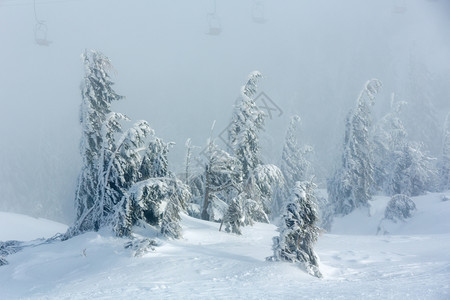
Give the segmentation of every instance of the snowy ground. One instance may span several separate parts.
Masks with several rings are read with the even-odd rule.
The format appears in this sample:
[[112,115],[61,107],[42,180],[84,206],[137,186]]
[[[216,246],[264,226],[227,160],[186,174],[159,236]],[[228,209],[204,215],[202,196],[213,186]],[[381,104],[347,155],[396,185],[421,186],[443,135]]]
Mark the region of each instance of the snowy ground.
[[[185,216],[183,220],[184,239],[175,241],[162,241],[155,251],[140,257],[133,257],[132,251],[123,247],[126,240],[113,237],[107,232],[88,233],[67,241],[27,248],[6,258],[10,264],[0,267],[0,299],[122,299],[130,297],[134,299],[226,299],[445,299],[450,297],[450,201],[442,202],[439,194],[430,194],[425,196],[413,198],[418,209],[413,218],[404,224],[388,224],[390,235],[375,235],[380,220],[388,198],[376,198],[370,213],[358,211],[342,219],[336,220],[332,233],[321,236],[316,248],[321,260],[322,279],[311,277],[296,266],[286,263],[266,262],[264,258],[271,255],[271,239],[276,233],[275,225],[261,224],[245,228],[242,237],[218,232],[218,224],[198,220]],[[28,231],[28,223],[36,230],[34,238],[53,235],[46,231],[39,232],[38,227],[48,229],[49,224],[53,224],[54,232],[64,229],[64,225],[17,215],[1,213],[0,239],[24,236],[22,230]],[[8,227],[3,220],[17,223]]]

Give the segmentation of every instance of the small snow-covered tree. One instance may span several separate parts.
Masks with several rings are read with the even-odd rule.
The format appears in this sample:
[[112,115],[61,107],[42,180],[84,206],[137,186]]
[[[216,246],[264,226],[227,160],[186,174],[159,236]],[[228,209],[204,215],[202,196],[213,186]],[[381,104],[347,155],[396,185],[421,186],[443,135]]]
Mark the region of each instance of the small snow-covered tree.
[[441,125],[439,121],[438,114],[435,106],[434,99],[433,77],[425,64],[420,61],[418,57],[412,49],[410,54],[408,75],[405,94],[405,98],[408,103],[404,112],[405,127],[410,135],[410,139],[425,144],[432,155],[437,156],[440,150],[439,146],[441,129]]
[[171,142],[165,143],[161,138],[154,136],[149,143],[148,148],[144,155],[139,172],[142,180],[150,178],[161,177],[165,177],[169,175],[169,171],[168,168],[169,164],[168,159],[168,155],[170,148],[175,144]]
[[416,210],[416,206],[413,200],[406,195],[402,194],[397,194],[392,197],[388,203],[385,211],[384,218],[380,222],[377,229],[377,234],[381,233],[384,234],[388,234],[389,232],[387,229],[390,224],[389,223],[405,222],[409,218],[411,218],[413,214]]
[[125,210],[117,212],[122,218],[116,218],[115,223],[113,227],[117,235],[120,237],[122,232],[127,233],[131,232],[130,226],[136,225],[141,221],[161,229],[162,234],[170,238],[177,238],[181,237],[181,228],[179,223],[181,219],[180,213],[184,209],[186,201],[190,196],[189,187],[176,178],[164,177],[162,178],[151,178],[137,183],[132,186],[128,192],[128,196],[120,203]]
[[397,194],[396,193],[393,188],[395,184],[395,170],[398,163],[398,159],[406,144],[408,144],[406,131],[400,118],[401,107],[407,103],[395,101],[394,94],[392,94],[391,101],[391,110],[376,124],[373,136],[373,143],[374,149],[373,153],[374,167],[374,186],[373,190],[379,190],[389,195]]
[[280,235],[273,238],[273,247],[274,255],[267,260],[280,261],[288,261],[294,263],[300,263],[310,275],[318,277],[323,277],[318,267],[319,265],[319,259],[314,250],[313,247],[317,240],[319,235],[319,229],[316,224],[318,220],[318,215],[315,200],[315,191],[316,185],[310,182],[296,182],[295,187],[293,188],[290,200],[286,207],[282,222],[279,228]]
[[332,178],[328,180],[327,188],[330,201],[334,204],[336,214],[345,215],[353,211],[355,208],[367,206],[368,202],[371,197],[371,190],[373,182],[373,175],[372,146],[370,137],[371,127],[371,107],[374,103],[375,96],[381,87],[381,82],[375,78],[366,83],[364,88],[359,96],[357,100],[355,109],[348,116],[346,120],[346,130],[344,140],[344,146],[341,165],[335,172]]
[[190,202],[187,207],[187,213],[192,217],[201,219],[201,214],[202,206],[204,201],[205,179],[204,172],[198,172],[192,174],[189,180],[189,184],[191,195]]
[[300,117],[296,115],[291,117],[289,127],[288,127],[282,152],[280,167],[284,180],[284,185],[277,187],[277,188],[273,205],[272,207],[273,211],[277,217],[284,209],[285,204],[284,202],[289,196],[291,190],[297,181],[302,181],[307,180],[307,178],[312,172],[312,165],[308,159],[308,155],[313,152],[313,148],[308,145],[301,146],[297,137],[298,126],[300,123]]
[[[209,139],[207,151],[207,161],[205,166],[204,179],[205,179],[204,186],[203,203],[201,216],[203,220],[213,220],[218,218],[212,214],[214,213],[211,206],[214,206],[215,202],[222,202],[227,201],[226,197],[230,195],[235,195],[241,193],[242,179],[241,166],[236,158],[219,148],[213,141]],[[222,197],[217,197],[221,194]]]
[[181,218],[180,213],[186,209],[186,203],[190,196],[190,192],[188,186],[177,179],[172,181],[172,192],[168,200],[161,222],[161,233],[165,236],[169,238],[177,239],[182,237],[182,229],[180,224]]
[[[153,134],[146,148],[139,144],[135,144],[135,150],[144,151],[144,155],[140,156],[140,163],[132,163],[133,169],[137,171],[137,180],[130,180],[131,185],[126,192],[120,204],[115,206],[117,217],[113,220],[114,230],[118,236],[127,235],[131,232],[131,226],[136,225],[142,221],[151,225],[161,228],[161,233],[170,238],[177,238],[181,237],[180,214],[185,208],[185,204],[190,196],[189,187],[173,176],[168,170],[168,155],[169,149],[172,143],[167,143]],[[136,128],[146,128],[140,121],[141,126]],[[137,131],[133,130],[134,136],[138,136]],[[133,162],[132,158],[127,160]]]
[[399,221],[403,221],[406,219],[411,217],[413,212],[416,210],[416,206],[413,200],[407,196],[402,194],[397,194],[392,197],[388,203],[387,208],[386,206],[385,214],[384,218],[391,220],[395,222]]
[[283,186],[284,183],[281,171],[277,166],[270,164],[260,165],[256,167],[248,180],[248,189],[247,200],[244,205],[247,207],[246,220],[246,224],[251,224],[255,221],[269,223],[269,215],[271,211],[270,208],[272,204],[272,196],[274,193],[274,188],[278,186]]
[[334,208],[333,204],[329,202],[328,197],[325,195],[321,195],[317,192],[316,197],[318,209],[318,213],[319,219],[318,226],[322,229],[326,231],[330,231],[331,229],[334,218]]
[[242,194],[239,194],[236,198],[232,199],[228,207],[226,214],[225,214],[221,225],[219,231],[225,223],[225,231],[234,233],[240,235],[242,234],[241,227],[245,225],[245,218],[244,211],[242,207],[244,199],[242,199]]
[[374,173],[376,189],[383,191],[387,195],[403,194],[411,196],[416,196],[428,190],[433,190],[436,179],[436,172],[434,164],[434,158],[430,157],[424,150],[422,144],[409,141],[407,133],[400,118],[400,109],[404,102],[395,102],[392,96],[391,107],[391,111],[379,121],[376,127],[374,137]]
[[191,176],[190,172],[192,156],[192,148],[193,148],[191,139],[189,138],[188,138],[185,143],[186,150],[185,163],[185,182],[188,186],[189,185],[190,177]]
[[401,151],[397,152],[396,165],[393,176],[392,191],[396,194],[405,194],[411,196],[417,196],[422,194],[426,191],[434,190],[435,186],[437,173],[435,165],[435,158],[429,156],[423,149],[423,144],[411,142],[405,145],[404,145]]
[[121,200],[117,205],[117,209],[115,210],[114,217],[112,222],[113,230],[117,236],[122,237],[126,236],[130,236],[132,232],[132,227],[136,221],[135,211],[135,207],[133,207],[133,202],[128,200],[128,195],[124,195]]
[[444,127],[443,138],[443,145],[441,163],[439,170],[440,184],[441,190],[445,190],[450,189],[450,112],[446,118]]
[[312,147],[308,145],[302,147],[299,142],[297,137],[298,125],[300,122],[300,116],[294,115],[291,119],[286,135],[285,142],[282,153],[282,158],[280,168],[283,174],[285,180],[286,186],[292,188],[297,181],[305,181],[311,170],[311,163],[307,159],[307,155],[313,151]]

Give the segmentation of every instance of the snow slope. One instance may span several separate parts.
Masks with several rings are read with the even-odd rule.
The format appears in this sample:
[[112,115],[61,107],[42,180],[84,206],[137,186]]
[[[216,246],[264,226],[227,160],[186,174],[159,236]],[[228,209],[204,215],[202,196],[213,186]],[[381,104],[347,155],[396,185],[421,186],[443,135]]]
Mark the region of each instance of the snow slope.
[[0,212],[0,241],[13,240],[17,240],[26,241],[39,238],[48,238],[59,232],[64,232],[68,229],[66,225],[42,218],[35,218],[20,214]]
[[[357,212],[345,218],[336,220],[336,230],[321,236],[316,249],[321,259],[321,270],[325,278],[319,280],[304,273],[298,266],[286,263],[265,262],[265,257],[271,255],[271,239],[276,233],[276,226],[268,224],[257,224],[253,227],[245,227],[242,237],[217,231],[219,225],[183,216],[184,240],[160,240],[160,246],[141,257],[134,257],[132,251],[123,247],[127,240],[113,237],[106,231],[88,233],[66,241],[26,248],[20,252],[6,257],[10,264],[0,267],[0,299],[122,299],[126,298],[141,299],[326,299],[450,299],[450,236],[449,225],[450,201],[441,202],[437,193],[424,196],[413,198],[416,203],[418,210],[411,220],[392,229],[390,235],[374,235],[388,198],[378,198],[373,202],[371,216],[363,212]],[[0,233],[6,229],[1,226]]]

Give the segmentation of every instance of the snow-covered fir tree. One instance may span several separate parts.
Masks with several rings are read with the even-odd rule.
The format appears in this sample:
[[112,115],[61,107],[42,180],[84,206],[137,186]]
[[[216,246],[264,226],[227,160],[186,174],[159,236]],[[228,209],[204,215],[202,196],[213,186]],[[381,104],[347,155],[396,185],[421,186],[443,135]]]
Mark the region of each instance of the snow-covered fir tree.
[[[257,92],[257,84],[262,75],[257,70],[250,74],[246,83],[241,89],[241,95],[235,107],[228,132],[228,145],[231,151],[236,157],[241,165],[243,181],[242,188],[244,202],[242,208],[247,211],[245,220],[246,224],[251,224],[255,221],[268,222],[273,191],[271,186],[268,189],[266,183],[272,186],[282,181],[281,171],[276,166],[270,165],[264,166],[260,157],[260,143],[259,136],[264,127],[265,114],[256,104],[254,100]],[[264,182],[261,180],[270,180],[270,182]]]
[[299,116],[295,115],[290,118],[290,123],[288,127],[282,152],[280,167],[284,180],[284,185],[277,187],[272,208],[274,217],[277,217],[284,209],[285,204],[283,201],[289,197],[291,190],[297,181],[302,181],[307,180],[307,178],[311,173],[312,166],[307,156],[312,153],[313,149],[311,146],[307,145],[301,146],[297,138],[298,132],[298,126],[301,120]]
[[373,137],[373,143],[374,149],[373,153],[374,167],[374,186],[373,190],[377,190],[381,191],[385,194],[389,195],[398,194],[394,190],[395,181],[396,179],[394,175],[398,163],[398,159],[404,148],[404,146],[408,144],[407,138],[407,134],[400,117],[401,108],[407,103],[395,101],[394,93],[392,94],[391,101],[391,109],[375,126]]
[[375,78],[366,83],[357,100],[355,109],[351,111],[346,120],[346,127],[341,165],[335,172],[332,178],[328,180],[327,188],[330,201],[334,205],[336,214],[345,215],[357,208],[367,206],[368,202],[371,197],[371,191],[373,180],[372,148],[370,136],[371,128],[371,107],[374,103],[375,96],[381,87],[381,82]]
[[114,217],[119,216],[117,210],[128,208],[125,203],[122,203],[122,198],[126,197],[128,189],[136,182],[142,179],[139,171],[142,165],[142,159],[140,152],[143,148],[145,144],[147,135],[154,133],[146,121],[138,121],[117,140],[113,137],[121,130],[120,120],[126,119],[126,117],[117,113],[110,113],[102,128],[103,143],[98,160],[98,183],[95,192],[95,201],[90,211],[77,219],[75,223],[69,230],[67,234],[68,237],[87,231],[82,227],[88,216],[93,220],[95,227],[90,230],[99,228],[115,222]]
[[228,133],[228,140],[230,149],[240,161],[244,178],[246,180],[250,177],[253,170],[261,163],[260,154],[260,148],[259,133],[263,130],[265,121],[265,114],[256,104],[254,100],[257,90],[257,83],[262,77],[261,73],[255,71],[250,74],[246,83],[241,89],[241,97],[239,98],[234,110]]
[[122,134],[121,121],[129,119],[123,115],[111,111],[110,102],[121,98],[111,88],[112,83],[107,73],[111,66],[110,61],[99,52],[92,51],[83,55],[86,74],[82,92],[81,122],[83,130],[81,148],[83,164],[76,194],[77,218],[63,238],[69,238],[85,231],[96,230],[104,226],[110,226],[118,236],[129,236],[132,231],[132,226],[144,222],[161,227],[162,234],[172,238],[178,238],[181,234],[179,223],[181,210],[185,209],[185,201],[190,195],[188,187],[168,172],[168,153],[171,143],[166,143],[156,136],[146,121],[138,121]]
[[416,211],[416,206],[413,200],[407,196],[402,194],[397,194],[392,197],[388,203],[385,212],[384,218],[391,220],[395,222],[400,221],[404,221],[412,216],[413,212]]
[[192,153],[193,145],[192,147],[192,142],[190,138],[188,138],[185,143],[186,150],[185,161],[185,176],[184,180],[187,185],[189,185],[190,181],[191,173],[191,169]]
[[428,155],[428,153],[423,149],[424,147],[421,143],[413,142],[409,142],[408,144],[404,145],[400,152],[397,153],[396,166],[393,176],[393,182],[392,191],[396,194],[404,194],[410,196],[417,196],[422,194],[427,191],[433,191],[436,189],[437,175],[437,171],[435,165],[436,159]]
[[141,175],[139,172],[142,160],[140,153],[141,148],[145,146],[146,138],[152,131],[146,121],[139,121],[123,134],[119,141],[110,145],[104,147],[102,153],[105,153],[105,159],[102,163],[102,170],[98,190],[99,195],[96,206],[98,211],[97,216],[97,221],[107,224],[116,204],[119,203],[126,192],[134,183],[140,180]]
[[[103,212],[103,216],[105,225],[110,223],[109,218],[113,215],[112,212],[117,208],[116,206],[126,194],[133,184],[143,179],[141,171],[143,164],[143,160],[140,152],[145,149],[146,139],[150,134],[155,134],[146,121],[138,121],[129,129],[125,132],[116,144],[115,151],[110,154],[102,178],[104,182],[104,186],[99,186],[99,192],[101,196],[99,199],[99,209]],[[146,154],[150,152],[148,148]]]
[[374,141],[374,171],[375,185],[374,190],[379,190],[388,195],[403,194],[411,196],[416,196],[421,194],[428,190],[432,190],[435,188],[436,172],[434,164],[434,159],[427,154],[420,143],[409,141],[407,133],[400,118],[400,109],[406,102],[395,102],[392,96],[391,105],[391,111],[380,120],[376,127],[373,139]]
[[170,148],[175,144],[172,142],[166,143],[160,138],[153,135],[144,154],[139,171],[141,181],[142,180],[152,178],[165,177],[169,175],[169,165],[168,156]]
[[239,194],[236,198],[232,199],[224,216],[219,230],[219,232],[224,224],[225,226],[225,231],[233,233],[240,235],[242,234],[241,227],[245,225],[245,219],[244,210],[242,206],[245,199],[242,200],[243,194]]
[[284,184],[283,176],[280,169],[276,166],[271,164],[267,164],[263,165],[259,165],[256,167],[248,181],[247,190],[247,200],[244,204],[244,209],[246,212],[246,216],[245,223],[251,225],[253,221],[269,223],[269,215],[272,211],[270,209],[272,205],[274,191],[276,187],[283,186]]
[[286,185],[292,188],[297,181],[304,181],[311,172],[311,163],[307,159],[307,155],[313,151],[312,147],[308,145],[304,146],[301,146],[297,138],[298,132],[298,126],[300,122],[300,117],[296,115],[292,117],[286,134],[285,143],[282,152],[282,158],[280,167],[284,177]]
[[188,185],[190,189],[191,193],[190,201],[187,205],[187,213],[192,217],[201,219],[201,212],[204,200],[205,182],[204,170],[199,172],[195,172],[191,174]]
[[204,178],[204,188],[201,218],[205,220],[220,220],[225,212],[215,213],[216,209],[215,208],[226,207],[228,202],[230,202],[229,197],[230,199],[242,192],[242,172],[241,165],[237,159],[219,148],[211,138],[208,142],[207,155],[207,160],[205,165]]
[[433,84],[434,80],[426,65],[420,61],[415,53],[414,47],[410,52],[409,61],[408,80],[406,85],[405,98],[408,104],[405,108],[404,116],[405,122],[405,127],[410,135],[410,139],[425,144],[432,155],[437,156],[440,152],[440,144],[441,126],[436,108],[433,102],[435,97],[434,93]]
[[442,156],[440,165],[439,169],[440,185],[440,190],[446,190],[450,189],[450,113],[448,113],[444,124],[443,139],[443,143]]
[[180,222],[181,220],[181,212],[185,210],[187,200],[190,196],[190,192],[187,185],[183,184],[180,180],[172,180],[172,192],[168,198],[167,202],[161,222],[161,234],[169,238],[177,239],[182,237],[182,230]]
[[121,217],[114,219],[113,228],[115,232],[118,236],[123,236],[123,233],[130,233],[133,225],[139,225],[139,222],[144,222],[157,228],[160,228],[161,233],[170,238],[177,238],[181,237],[181,228],[179,223],[181,219],[180,213],[184,208],[185,203],[190,196],[189,188],[179,180],[175,178],[166,177],[164,178],[151,178],[134,184],[130,189],[127,196],[123,198],[120,208],[115,213]]
[[179,223],[181,219],[180,213],[185,210],[185,205],[190,196],[189,187],[174,176],[168,170],[168,155],[169,149],[172,143],[167,143],[155,136],[152,136],[139,165],[139,181],[134,181],[122,199],[120,204],[116,206],[115,214],[120,217],[113,219],[113,226],[114,230],[118,236],[131,232],[131,227],[143,222],[160,228],[162,234],[170,238],[177,238],[181,237],[181,228]]
[[99,169],[99,161],[103,145],[102,127],[111,111],[111,102],[119,100],[123,98],[112,89],[113,83],[109,74],[112,68],[110,60],[100,52],[92,50],[88,51],[86,50],[82,56],[85,74],[81,87],[81,91],[82,101],[80,111],[80,119],[82,130],[80,149],[82,160],[82,168],[78,180],[75,199],[76,211],[76,216],[77,220],[83,220],[78,225],[78,230],[83,231],[96,229],[98,226],[94,210],[94,206],[98,196],[99,174],[102,172]]
[[384,218],[380,220],[377,230],[377,234],[389,234],[388,227],[389,223],[405,222],[409,218],[411,218],[413,214],[416,210],[416,206],[413,200],[406,195],[401,194],[397,194],[392,197],[388,203],[385,210]]
[[276,261],[286,261],[294,263],[300,263],[305,269],[310,274],[317,277],[323,277],[318,267],[319,263],[319,259],[313,248],[319,236],[319,229],[317,226],[318,216],[315,195],[315,191],[316,186],[311,182],[296,182],[289,200],[279,229],[280,235],[273,238],[273,247],[274,255],[267,260]]

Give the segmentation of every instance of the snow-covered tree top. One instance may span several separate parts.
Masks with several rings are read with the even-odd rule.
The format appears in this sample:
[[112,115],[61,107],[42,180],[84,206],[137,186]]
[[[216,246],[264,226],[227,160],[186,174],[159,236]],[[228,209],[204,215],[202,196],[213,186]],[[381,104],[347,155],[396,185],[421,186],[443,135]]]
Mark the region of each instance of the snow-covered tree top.
[[249,74],[246,84],[241,88],[241,92],[243,96],[249,98],[249,99],[253,99],[257,91],[257,85],[259,80],[263,77],[261,73],[258,71],[254,71]]
[[380,80],[376,79],[372,79],[368,81],[367,81],[365,85],[363,90],[362,90],[360,95],[357,100],[359,105],[366,102],[366,100],[368,104],[373,105],[376,94],[379,92],[382,86],[382,82]]

